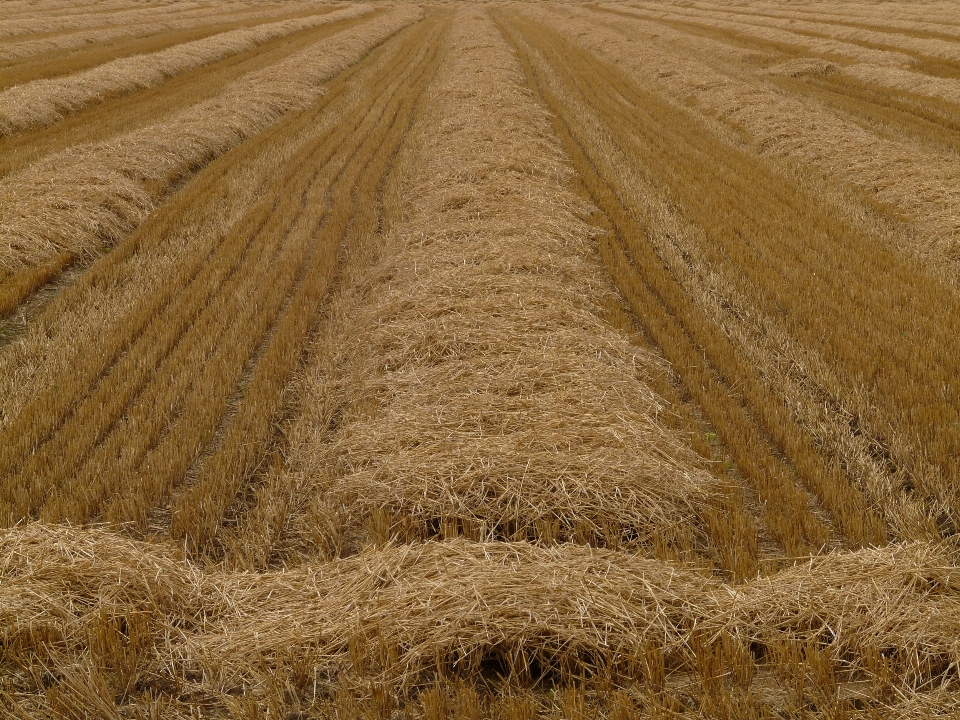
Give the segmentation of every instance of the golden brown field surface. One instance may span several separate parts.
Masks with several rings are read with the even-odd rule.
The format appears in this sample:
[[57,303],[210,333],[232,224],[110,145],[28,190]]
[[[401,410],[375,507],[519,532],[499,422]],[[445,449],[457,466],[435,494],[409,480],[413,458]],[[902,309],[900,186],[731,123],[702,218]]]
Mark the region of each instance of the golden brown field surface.
[[187,0],[9,0],[0,27],[0,716],[23,719],[590,718],[948,718],[960,713],[960,12],[957,2],[366,2]]

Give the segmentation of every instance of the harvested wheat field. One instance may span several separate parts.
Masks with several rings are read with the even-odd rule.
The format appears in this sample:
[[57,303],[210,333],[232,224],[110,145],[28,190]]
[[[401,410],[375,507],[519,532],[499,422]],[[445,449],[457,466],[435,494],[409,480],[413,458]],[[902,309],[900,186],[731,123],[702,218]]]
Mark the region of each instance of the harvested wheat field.
[[51,720],[335,719],[930,718],[960,716],[960,4],[953,2],[422,2],[287,0],[7,0],[0,25],[0,717]]

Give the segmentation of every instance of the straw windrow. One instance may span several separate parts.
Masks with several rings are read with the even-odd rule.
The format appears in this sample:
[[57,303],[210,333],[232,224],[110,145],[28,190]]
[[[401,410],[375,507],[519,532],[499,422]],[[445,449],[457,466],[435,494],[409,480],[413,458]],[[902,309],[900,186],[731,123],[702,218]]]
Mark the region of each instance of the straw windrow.
[[[616,301],[589,244],[594,230],[581,219],[589,209],[567,189],[571,171],[551,137],[547,117],[521,87],[515,63],[490,25],[479,24],[482,35],[453,34],[451,63],[435,91],[435,129],[428,133],[412,208],[364,289],[364,300],[343,329],[345,362],[338,392],[344,400],[338,430],[319,445],[309,440],[294,452],[307,473],[333,474],[317,486],[329,505],[343,508],[348,524],[388,523],[383,532],[412,538],[463,533],[478,539],[535,538],[652,547],[657,530],[684,525],[704,540],[700,516],[718,485],[680,435],[666,427],[658,415],[672,412],[644,380],[665,370],[659,360],[629,343],[598,318],[604,304]],[[330,378],[318,378],[322,393]]]
[[80,254],[105,243],[114,242],[137,226],[154,206],[155,200],[180,178],[279,119],[287,111],[303,107],[319,93],[323,83],[398,30],[423,15],[418,8],[400,7],[281,62],[234,82],[218,96],[187,109],[164,122],[139,129],[100,144],[76,147],[48,156],[24,170],[0,181],[0,192],[10,199],[0,220],[0,268],[14,270],[43,262],[64,251]]
[[[909,308],[931,276],[898,274],[902,256],[855,252],[863,227],[820,223],[838,189],[810,196],[777,161],[752,151],[738,130],[663,95],[680,79],[644,77],[638,68],[672,57],[666,40],[637,60],[631,42],[585,51],[625,19],[567,9],[457,8],[391,9],[333,38],[299,79],[222,96],[279,114],[317,97],[319,77],[379,48],[323,87],[325,94],[210,164],[63,294],[0,356],[1,506],[8,527],[0,531],[0,715],[43,720],[245,718],[485,719],[788,718],[928,720],[960,711],[960,562],[946,480],[941,505],[925,485],[907,486],[865,411],[851,421],[812,384],[855,387],[857,354],[827,353],[807,332],[807,319],[848,350],[869,315],[913,354],[884,366],[876,403],[947,367],[949,316],[929,331],[890,308]],[[189,152],[145,168],[145,144],[89,156],[145,188],[193,157]],[[784,62],[737,76],[755,83],[806,83],[823,65]],[[947,379],[922,409],[951,407]],[[597,57],[608,50],[637,63],[624,72]],[[236,143],[266,119],[225,131]],[[925,443],[948,466],[952,446]],[[79,163],[66,176],[86,193]],[[862,293],[844,305],[838,287]],[[943,285],[939,308],[954,302]]]
[[867,193],[923,228],[922,233],[910,238],[901,250],[921,258],[924,262],[950,276],[956,276],[954,249],[960,235],[958,180],[960,173],[954,153],[911,142],[909,137],[887,137],[881,144],[871,130],[815,103],[790,96],[734,72],[718,69],[694,56],[662,49],[659,42],[638,41],[635,34],[643,29],[645,36],[665,34],[672,40],[677,34],[645,19],[629,20],[621,17],[614,29],[597,24],[597,13],[580,8],[565,8],[559,11],[532,7],[529,14],[575,38],[577,42],[624,68],[671,97],[691,97],[706,114],[718,116],[749,134],[751,146],[768,157],[784,158]]
[[[919,544],[831,555],[734,590],[694,572],[622,552],[570,546],[541,548],[524,543],[474,543],[464,539],[371,549],[345,560],[291,571],[254,574],[207,572],[166,550],[99,530],[53,529],[31,525],[0,533],[0,629],[0,666],[7,669],[48,667],[75,704],[89,707],[91,686],[65,687],[75,666],[110,687],[140,688],[127,699],[140,704],[174,684],[208,704],[229,706],[230,696],[258,686],[261,702],[276,702],[269,693],[284,691],[303,708],[324,704],[345,686],[364,696],[373,683],[395,697],[442,677],[472,679],[494,670],[521,684],[544,678],[644,684],[650,688],[676,687],[697,695],[705,690],[704,661],[720,648],[753,647],[752,652],[716,655],[732,676],[751,678],[763,668],[756,658],[777,663],[787,679],[802,666],[814,679],[816,657],[840,660],[835,681],[860,678],[897,691],[902,706],[886,705],[887,717],[905,717],[946,697],[935,687],[950,682],[960,655],[956,552]],[[16,670],[6,688],[29,698],[30,675]]]
[[[823,142],[812,143],[809,126],[834,142],[843,135],[838,126],[855,124],[817,105],[765,87],[771,74],[748,78],[736,67],[715,68],[662,47],[633,40],[630,29],[646,24],[564,8],[548,10],[524,9],[544,23],[524,31],[551,55],[533,60],[553,96],[552,105],[574,130],[589,162],[577,161],[584,175],[597,171],[605,184],[592,190],[608,213],[621,213],[616,221],[628,254],[612,243],[611,263],[622,287],[645,307],[639,314],[654,317],[659,310],[643,286],[656,278],[659,296],[670,295],[671,312],[705,350],[713,367],[739,392],[807,484],[855,543],[875,544],[888,534],[902,538],[939,537],[955,533],[955,500],[957,391],[951,388],[957,332],[950,328],[957,296],[943,268],[918,262],[901,244],[904,215],[831,179],[810,183],[819,166],[801,148],[822,152]],[[858,126],[870,145],[846,145],[842,156],[849,169],[861,151],[888,171],[905,140],[890,141]],[[696,352],[685,352],[681,335],[662,341],[681,375],[688,373],[693,392],[706,384],[692,378]],[[884,186],[912,202],[915,194],[903,190],[926,174],[927,167],[906,170]],[[956,224],[957,214],[947,198],[936,209],[948,224]],[[887,384],[879,365],[894,355],[903,359],[889,366],[898,379]],[[671,101],[686,86],[698,100],[687,106]],[[744,111],[752,103],[772,114],[765,121]],[[742,469],[759,458],[753,451],[736,459]],[[943,154],[944,174],[956,172],[956,163]],[[727,257],[740,256],[725,270]],[[932,218],[917,220],[915,230]]]
[[359,4],[330,13],[243,28],[182,44],[158,52],[117,59],[81,73],[53,79],[42,79],[16,86],[0,93],[0,135],[8,135],[29,128],[35,128],[53,124],[69,113],[105,98],[154,86],[174,75],[253,48],[274,39],[343,19],[355,17],[371,12],[372,6]]
[[[186,28],[209,22],[222,22],[226,20],[266,18],[279,14],[276,8],[251,8],[245,3],[206,2],[188,3],[177,2],[160,4],[112,13],[109,8],[102,7],[103,13],[86,8],[79,18],[75,16],[50,17],[14,19],[9,26],[16,34],[6,36],[0,47],[0,60],[9,61],[19,60],[43,53],[71,50],[86,45],[105,42],[134,35],[143,35],[171,29]],[[52,32],[44,32],[43,27],[50,27]],[[36,33],[41,37],[30,37]]]

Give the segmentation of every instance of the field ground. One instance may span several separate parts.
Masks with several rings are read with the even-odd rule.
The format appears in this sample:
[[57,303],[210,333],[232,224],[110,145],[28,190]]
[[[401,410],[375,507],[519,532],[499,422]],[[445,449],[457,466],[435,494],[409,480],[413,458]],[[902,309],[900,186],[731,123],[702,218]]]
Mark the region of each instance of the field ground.
[[7,0],[0,30],[0,714],[15,718],[615,718],[936,718],[960,714],[960,6],[956,2],[892,3],[723,2],[343,3],[210,0]]

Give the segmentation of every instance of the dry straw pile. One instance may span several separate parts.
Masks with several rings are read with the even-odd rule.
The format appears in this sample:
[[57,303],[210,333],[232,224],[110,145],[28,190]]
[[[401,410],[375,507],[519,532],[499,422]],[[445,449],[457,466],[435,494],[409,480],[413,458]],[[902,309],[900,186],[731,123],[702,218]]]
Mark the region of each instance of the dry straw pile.
[[[754,640],[772,645],[778,635],[827,644],[836,655],[854,663],[870,660],[862,655],[873,649],[900,654],[906,659],[915,654],[918,662],[938,661],[946,673],[957,671],[948,667],[960,658],[960,571],[956,549],[949,545],[913,544],[822,556],[746,585],[732,603],[728,618],[734,629]],[[930,682],[936,673],[915,679],[919,682]]]
[[0,181],[0,195],[8,198],[0,218],[0,269],[12,271],[47,260],[63,252],[79,253],[119,239],[139,224],[170,184],[277,120],[283,113],[306,105],[320,92],[322,83],[404,26],[423,16],[420,8],[398,6],[387,13],[341,33],[282,62],[244,77],[225,88],[220,95],[179,112],[164,122],[139,129],[98,144],[74,147],[54,154]]
[[[671,664],[682,663],[685,641],[693,627],[722,612],[714,583],[699,575],[624,553],[571,546],[540,548],[523,543],[480,544],[462,540],[371,549],[342,561],[280,573],[207,573],[159,548],[96,530],[50,529],[35,524],[0,534],[0,665],[9,677],[0,696],[40,715],[52,706],[88,710],[113,705],[115,697],[140,705],[174,688],[197,704],[229,703],[229,694],[267,695],[285,691],[307,706],[345,685],[364,693],[372,682],[393,692],[425,685],[439,672],[472,679],[495,671],[526,683],[543,675],[583,676],[600,668],[622,674],[663,673]],[[54,692],[37,695],[38,669],[47,667],[55,672]]]
[[220,590],[234,608],[209,629],[186,640],[185,654],[224,684],[223,691],[254,667],[249,655],[254,646],[268,665],[285,669],[305,659],[323,676],[354,673],[360,683],[372,676],[394,685],[414,687],[439,669],[471,677],[492,669],[520,678],[533,679],[530,674],[572,674],[605,664],[622,673],[639,671],[646,646],[653,644],[669,657],[679,654],[692,627],[720,609],[712,582],[697,574],[625,553],[567,545],[545,549],[524,543],[477,543],[462,539],[365,550],[357,556],[322,567],[283,574],[231,576]]
[[372,6],[357,4],[331,13],[243,28],[182,44],[157,52],[121,58],[80,73],[52,79],[42,79],[16,86],[0,93],[0,135],[7,135],[27,129],[50,125],[60,120],[66,114],[108,97],[153,86],[178,73],[205,65],[287,35],[340,20],[359,16],[372,11]]

